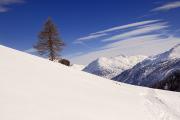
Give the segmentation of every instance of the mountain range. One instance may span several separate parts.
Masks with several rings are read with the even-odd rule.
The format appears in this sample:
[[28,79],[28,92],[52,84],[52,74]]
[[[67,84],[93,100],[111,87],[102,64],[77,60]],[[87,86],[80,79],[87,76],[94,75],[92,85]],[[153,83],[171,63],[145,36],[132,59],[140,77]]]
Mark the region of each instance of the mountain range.
[[133,68],[125,71],[121,73],[112,79],[118,81],[135,85],[151,87],[156,88],[171,90],[180,91],[180,44],[179,44],[177,45],[168,51],[161,54],[155,56],[149,57],[143,61],[134,66]]

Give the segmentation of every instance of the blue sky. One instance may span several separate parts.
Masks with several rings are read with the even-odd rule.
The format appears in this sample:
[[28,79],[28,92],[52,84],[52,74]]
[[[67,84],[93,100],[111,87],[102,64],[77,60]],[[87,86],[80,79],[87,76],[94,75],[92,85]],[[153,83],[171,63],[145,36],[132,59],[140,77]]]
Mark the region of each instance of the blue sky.
[[0,44],[17,49],[22,51],[31,52],[32,45],[36,44],[37,38],[37,33],[41,30],[44,23],[50,15],[57,26],[58,26],[61,37],[67,45],[62,54],[63,56],[72,60],[73,62],[81,64],[86,64],[92,60],[102,56],[109,57],[116,56],[121,54],[128,55],[135,55],[139,54],[146,55],[153,55],[164,51],[170,48],[176,44],[180,43],[180,14],[179,16],[180,8],[180,1],[174,0],[48,0],[44,1],[30,0],[0,0]]

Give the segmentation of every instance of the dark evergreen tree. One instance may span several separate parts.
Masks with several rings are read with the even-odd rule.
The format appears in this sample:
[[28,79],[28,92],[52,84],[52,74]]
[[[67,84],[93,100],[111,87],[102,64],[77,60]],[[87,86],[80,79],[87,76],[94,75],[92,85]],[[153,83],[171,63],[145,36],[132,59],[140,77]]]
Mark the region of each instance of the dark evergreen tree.
[[34,47],[40,54],[41,55],[45,55],[49,57],[49,60],[53,61],[57,58],[59,57],[59,53],[63,48],[64,44],[65,45],[63,41],[60,39],[58,31],[56,27],[53,23],[51,19],[49,17],[47,21],[44,25],[44,26],[43,30],[39,33],[39,39],[37,43]]

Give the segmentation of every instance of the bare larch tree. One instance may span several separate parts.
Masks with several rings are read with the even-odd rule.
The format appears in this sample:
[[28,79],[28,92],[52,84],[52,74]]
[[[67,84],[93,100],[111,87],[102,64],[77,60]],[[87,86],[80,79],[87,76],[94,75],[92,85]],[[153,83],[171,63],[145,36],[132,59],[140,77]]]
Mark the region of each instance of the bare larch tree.
[[55,59],[59,57],[59,53],[63,48],[65,44],[64,43],[60,38],[59,35],[57,28],[52,21],[51,18],[48,18],[47,22],[44,25],[44,27],[42,31],[40,32],[38,37],[39,39],[36,45],[34,45],[34,47],[40,54],[41,55],[45,55],[49,57],[49,60],[54,61]]

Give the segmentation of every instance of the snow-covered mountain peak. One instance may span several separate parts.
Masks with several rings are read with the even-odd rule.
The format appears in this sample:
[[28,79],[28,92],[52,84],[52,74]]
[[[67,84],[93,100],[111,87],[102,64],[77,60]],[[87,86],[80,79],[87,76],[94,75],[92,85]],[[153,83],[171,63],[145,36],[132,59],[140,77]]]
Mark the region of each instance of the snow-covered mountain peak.
[[180,44],[177,45],[170,50],[169,53],[169,57],[172,58],[180,58]]
[[112,78],[119,74],[125,70],[126,70],[132,67],[139,62],[140,62],[146,58],[148,57],[146,56],[141,56],[143,55],[135,56],[128,56],[130,57],[119,55],[121,56],[111,57],[112,58],[101,57],[92,62],[86,67],[85,67],[84,71],[97,75],[107,78],[111,79]]
[[179,59],[180,57],[180,44],[177,45],[170,49],[170,50],[158,55],[149,57],[150,58],[146,61],[144,62],[148,62],[148,60],[154,61],[155,62],[159,62],[166,61],[172,59]]
[[[122,56],[110,57],[112,58],[101,57],[92,62],[95,66],[95,64],[98,66],[105,66],[103,67],[112,66],[116,66],[114,67],[118,66],[123,63],[123,65],[135,64],[140,61],[145,59],[146,58],[148,57],[146,56],[139,55],[137,56],[128,56],[130,57],[126,56],[124,56],[120,55]],[[92,65],[91,62],[90,64]]]

